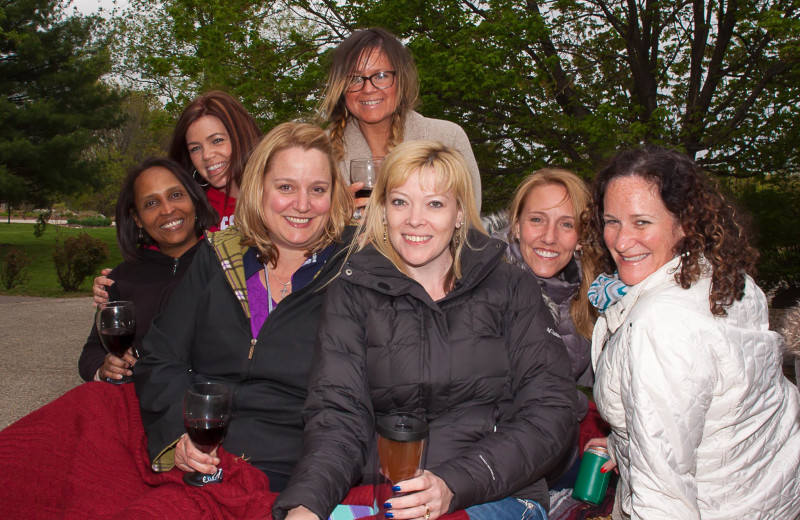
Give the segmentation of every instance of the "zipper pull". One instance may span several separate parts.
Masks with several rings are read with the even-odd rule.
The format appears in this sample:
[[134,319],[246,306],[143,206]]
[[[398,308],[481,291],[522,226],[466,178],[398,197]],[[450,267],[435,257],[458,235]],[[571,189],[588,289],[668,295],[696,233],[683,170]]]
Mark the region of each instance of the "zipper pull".
[[255,338],[251,339],[251,345],[248,356],[248,359],[252,360],[254,352],[255,347],[257,340],[258,339]]
[[176,273],[178,268],[179,263],[179,259],[177,258],[175,258],[173,262],[172,276],[175,276]]

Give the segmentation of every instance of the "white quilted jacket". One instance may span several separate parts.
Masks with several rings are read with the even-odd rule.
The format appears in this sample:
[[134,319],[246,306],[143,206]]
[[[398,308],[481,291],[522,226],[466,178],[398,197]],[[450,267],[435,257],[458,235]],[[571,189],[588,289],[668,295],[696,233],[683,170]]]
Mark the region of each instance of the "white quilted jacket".
[[619,468],[621,478],[616,495],[624,511],[636,519],[656,520],[713,519],[740,520],[772,519],[791,520],[800,518],[800,402],[797,388],[782,375],[782,358],[779,334],[768,330],[768,311],[765,296],[749,276],[743,299],[729,308],[727,317],[713,317],[709,308],[710,278],[703,278],[687,290],[678,287],[673,275],[681,259],[677,257],[631,289],[626,296],[607,309],[596,324],[593,337],[593,361],[596,372],[595,396],[600,412],[613,428],[608,447]]

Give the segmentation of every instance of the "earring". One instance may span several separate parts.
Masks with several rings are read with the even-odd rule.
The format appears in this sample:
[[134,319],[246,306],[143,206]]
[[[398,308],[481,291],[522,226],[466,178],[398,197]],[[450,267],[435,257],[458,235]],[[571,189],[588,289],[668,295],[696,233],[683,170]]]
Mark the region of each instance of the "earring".
[[385,245],[387,242],[387,234],[386,227],[384,227],[383,232],[383,241]]
[[139,242],[143,242],[144,240],[143,228],[139,226],[138,231],[138,240]]
[[461,242],[460,231],[459,233],[459,228],[456,228],[456,233],[455,231],[454,238],[455,245],[457,248],[460,244]]
[[[203,188],[208,187],[210,183],[206,181],[207,182],[204,182],[200,180],[198,180],[197,176],[199,173],[196,167],[193,171],[192,176],[195,181]],[[201,178],[202,180],[202,175]]]

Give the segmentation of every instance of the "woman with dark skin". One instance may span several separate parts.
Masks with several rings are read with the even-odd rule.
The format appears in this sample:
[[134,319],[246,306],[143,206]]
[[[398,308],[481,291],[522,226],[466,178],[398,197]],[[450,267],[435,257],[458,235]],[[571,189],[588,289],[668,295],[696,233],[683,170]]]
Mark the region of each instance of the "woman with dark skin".
[[[213,91],[197,97],[186,106],[176,124],[167,156],[192,174],[197,184],[206,191],[206,196],[212,207],[217,211],[219,220],[210,227],[209,231],[222,230],[234,224],[234,210],[244,169],[251,151],[260,140],[261,134],[256,122],[239,101],[225,92]],[[109,300],[106,287],[113,285],[113,280],[107,278],[110,269],[104,269],[99,277],[94,280],[93,289],[95,305]]]
[[[171,292],[184,275],[193,258],[200,238],[206,230],[217,222],[217,215],[207,201],[201,188],[181,166],[169,159],[148,159],[131,170],[123,183],[116,209],[116,223],[117,241],[125,261],[112,270],[108,277],[116,283],[108,289],[113,301],[125,300],[134,302],[137,322],[135,345],[140,345],[152,319],[167,300]],[[137,360],[132,348],[121,358],[105,352],[94,324],[79,361],[79,371],[84,381],[116,379],[131,375],[131,369]]]

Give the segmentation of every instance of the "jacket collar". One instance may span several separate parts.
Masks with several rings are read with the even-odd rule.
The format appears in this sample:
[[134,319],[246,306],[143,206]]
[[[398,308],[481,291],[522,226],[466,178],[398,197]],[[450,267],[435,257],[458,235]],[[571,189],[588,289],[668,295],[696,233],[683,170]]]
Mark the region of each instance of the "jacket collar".
[[[419,283],[402,273],[385,257],[370,244],[360,251],[351,255],[345,268],[345,278],[349,281],[375,290],[390,296],[410,295],[424,302],[433,309],[439,311],[438,306]],[[443,298],[439,303],[469,291],[482,281],[504,257],[505,243],[487,236],[471,229],[467,238],[473,248],[465,248],[461,255],[462,269],[462,278],[456,282],[454,289]]]
[[635,304],[643,293],[649,290],[657,287],[675,283],[674,274],[679,269],[681,260],[680,256],[676,256],[637,285],[629,287],[627,294],[606,309],[605,316],[608,329],[612,334],[620,327]]

